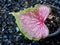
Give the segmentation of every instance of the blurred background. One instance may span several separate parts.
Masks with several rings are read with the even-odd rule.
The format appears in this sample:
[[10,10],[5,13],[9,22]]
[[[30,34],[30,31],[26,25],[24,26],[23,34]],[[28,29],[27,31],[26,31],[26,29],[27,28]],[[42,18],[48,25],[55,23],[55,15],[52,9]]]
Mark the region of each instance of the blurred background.
[[[23,36],[19,30],[19,29],[15,21],[16,20],[12,14],[9,14],[9,12],[17,12],[24,9],[25,8],[27,8],[33,6],[34,8],[34,5],[39,4],[46,4],[50,6],[51,6],[54,11],[57,11],[58,15],[60,15],[60,0],[0,0],[0,45],[60,45],[60,34],[57,35],[53,37],[43,39],[38,41],[33,41],[32,39],[32,41],[27,39],[27,38]],[[59,18],[59,20],[60,20],[60,19]],[[58,23],[58,25],[59,25],[59,24]]]

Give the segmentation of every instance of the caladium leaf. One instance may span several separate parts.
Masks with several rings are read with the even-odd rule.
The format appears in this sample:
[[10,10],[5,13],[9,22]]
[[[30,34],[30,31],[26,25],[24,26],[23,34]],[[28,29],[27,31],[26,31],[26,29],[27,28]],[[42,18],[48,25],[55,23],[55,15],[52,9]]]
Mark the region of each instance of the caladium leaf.
[[41,18],[44,18],[44,22],[48,16],[49,15],[51,10],[48,6],[42,5],[41,5],[37,7],[39,15],[43,17]]
[[31,8],[28,8],[22,11],[16,13],[12,13],[15,17],[16,18],[16,22],[18,26],[20,29],[20,30],[24,35],[25,36],[29,39],[32,40],[39,40],[39,39],[47,37],[49,33],[49,31],[47,27],[44,23],[44,22],[49,14],[50,12],[50,8],[46,6],[42,5],[40,6],[39,4],[39,6]]

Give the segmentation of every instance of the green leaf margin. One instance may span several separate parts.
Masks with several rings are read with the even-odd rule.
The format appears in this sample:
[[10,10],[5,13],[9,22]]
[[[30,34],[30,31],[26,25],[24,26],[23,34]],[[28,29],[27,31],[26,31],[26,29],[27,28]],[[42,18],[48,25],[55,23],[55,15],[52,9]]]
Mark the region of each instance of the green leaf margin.
[[[41,4],[38,4],[33,7],[27,8],[23,10],[21,10],[18,12],[12,12],[9,14],[13,14],[14,18],[15,16],[16,22],[17,23],[19,30],[20,28],[21,33],[30,40],[37,40],[37,41],[41,39],[42,38],[33,38],[29,36],[26,32],[24,32],[20,22],[19,21],[17,14],[22,14],[26,12],[27,12],[32,9],[33,10],[37,10],[37,6]],[[47,6],[50,8],[48,5]]]

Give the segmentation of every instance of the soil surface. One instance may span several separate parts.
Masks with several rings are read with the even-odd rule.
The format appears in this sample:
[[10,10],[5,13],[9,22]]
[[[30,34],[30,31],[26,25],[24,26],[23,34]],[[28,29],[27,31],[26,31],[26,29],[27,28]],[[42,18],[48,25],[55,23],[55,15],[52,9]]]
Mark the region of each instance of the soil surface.
[[36,4],[46,4],[52,7],[52,12],[51,13],[46,20],[45,23],[49,29],[50,33],[52,33],[56,31],[60,25],[60,20],[59,22],[60,18],[60,0],[0,0],[0,45],[60,45],[60,34],[57,35],[53,37],[42,39],[38,41],[33,41],[32,39],[32,41],[27,39],[27,38],[23,36],[19,30],[19,29],[15,21],[16,20],[14,16],[8,13],[11,12],[17,12],[24,9],[25,8],[29,8],[27,7],[34,6]]
[[45,22],[45,23],[49,29],[50,32],[48,33],[53,33],[54,32],[59,28],[60,24],[60,16],[56,11],[52,10],[51,14],[49,15]]

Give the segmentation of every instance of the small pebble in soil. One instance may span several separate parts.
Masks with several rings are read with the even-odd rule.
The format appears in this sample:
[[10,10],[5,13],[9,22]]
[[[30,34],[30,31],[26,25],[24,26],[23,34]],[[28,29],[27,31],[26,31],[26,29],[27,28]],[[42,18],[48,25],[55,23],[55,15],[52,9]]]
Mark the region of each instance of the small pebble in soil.
[[[47,5],[51,6],[52,10],[53,10],[54,13],[51,15],[49,15],[49,16],[46,21],[47,22],[45,22],[48,27],[50,31],[51,34],[53,32],[58,28],[56,27],[60,26],[60,22],[59,19],[60,21],[60,16],[57,16],[60,14],[60,13],[59,9],[60,11],[60,1],[58,0],[7,0],[9,1],[4,0],[0,0],[0,45],[60,45],[60,37],[59,39],[60,34],[54,37],[48,38],[43,39],[38,41],[33,41],[32,39],[32,41],[27,39],[27,38],[23,36],[21,32],[20,32],[16,23],[15,20],[14,16],[13,16],[10,14],[7,13],[15,11],[16,12],[17,12],[24,9],[25,8],[29,8],[27,7],[34,6],[36,4],[49,4]],[[54,11],[56,11],[58,12],[54,12]],[[58,15],[57,13],[58,13],[59,13]],[[51,31],[52,31],[52,32],[51,32]]]

